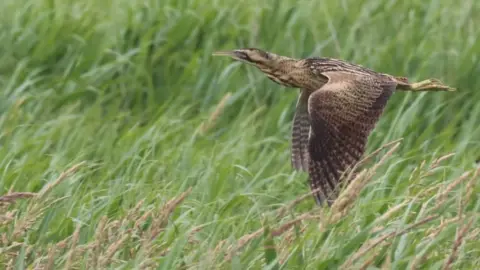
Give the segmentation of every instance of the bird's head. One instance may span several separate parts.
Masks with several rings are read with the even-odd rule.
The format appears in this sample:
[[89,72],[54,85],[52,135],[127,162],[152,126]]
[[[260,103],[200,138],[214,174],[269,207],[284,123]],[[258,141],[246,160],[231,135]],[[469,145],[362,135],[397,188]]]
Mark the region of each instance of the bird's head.
[[246,48],[242,49],[238,49],[229,51],[218,51],[213,53],[214,56],[226,56],[239,61],[256,66],[259,68],[265,68],[272,67],[278,59],[279,57],[278,55],[255,48]]
[[281,85],[289,87],[299,87],[299,85],[291,82],[295,80],[290,73],[292,66],[298,61],[295,59],[283,56],[272,53],[255,48],[247,48],[243,49],[240,49],[228,51],[218,51],[213,53],[213,55],[220,56],[226,56],[238,61],[240,61],[255,66],[260,70],[271,80]]

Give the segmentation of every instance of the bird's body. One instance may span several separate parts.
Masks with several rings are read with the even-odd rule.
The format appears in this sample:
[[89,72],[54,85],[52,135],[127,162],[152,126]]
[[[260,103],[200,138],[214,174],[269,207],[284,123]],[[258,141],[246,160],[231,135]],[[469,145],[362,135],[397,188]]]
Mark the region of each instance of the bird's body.
[[339,59],[315,57],[303,59],[295,59],[252,48],[223,52],[217,52],[216,55],[226,55],[240,61],[254,65],[267,75],[269,79],[283,86],[300,89],[300,94],[298,98],[292,128],[292,149],[291,161],[294,168],[308,172],[310,177],[310,186],[319,205],[326,201],[329,205],[338,195],[341,174],[356,164],[364,153],[368,137],[374,128],[384,109],[388,100],[395,90],[414,91],[454,90],[433,79],[411,84],[406,78],[380,73]]

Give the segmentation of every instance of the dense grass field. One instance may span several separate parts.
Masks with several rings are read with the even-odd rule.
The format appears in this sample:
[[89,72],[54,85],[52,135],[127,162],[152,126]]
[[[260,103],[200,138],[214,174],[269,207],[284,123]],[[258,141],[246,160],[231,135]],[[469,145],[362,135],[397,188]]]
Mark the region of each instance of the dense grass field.
[[[7,0],[0,1],[0,197],[0,263],[2,269],[371,269],[480,269],[480,172],[476,163],[480,154],[480,2],[471,0],[339,1],[215,1],[185,0],[181,1]],[[381,148],[362,165],[365,169],[331,209],[317,207],[309,193],[306,173],[294,172],[290,163],[290,129],[298,91],[274,84],[254,68],[211,56],[212,51],[254,46],[292,57],[324,56],[341,58],[379,71],[409,78],[414,81],[435,77],[458,90],[454,92],[420,93],[399,92],[394,94],[369,141],[367,155]]]

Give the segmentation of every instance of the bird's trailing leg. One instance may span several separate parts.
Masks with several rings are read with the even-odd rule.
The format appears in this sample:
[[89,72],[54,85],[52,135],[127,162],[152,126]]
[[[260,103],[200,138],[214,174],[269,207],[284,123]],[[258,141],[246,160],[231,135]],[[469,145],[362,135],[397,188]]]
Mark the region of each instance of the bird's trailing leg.
[[437,79],[429,79],[414,83],[409,83],[403,78],[396,78],[398,84],[397,89],[397,90],[406,91],[455,91],[456,89],[448,86],[444,84],[440,81]]

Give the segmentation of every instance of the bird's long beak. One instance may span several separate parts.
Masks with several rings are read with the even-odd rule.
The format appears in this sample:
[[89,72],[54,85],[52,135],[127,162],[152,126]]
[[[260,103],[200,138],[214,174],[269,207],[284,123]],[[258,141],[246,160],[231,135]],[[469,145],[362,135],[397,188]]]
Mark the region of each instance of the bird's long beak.
[[244,52],[240,50],[234,50],[230,51],[218,51],[213,53],[212,55],[215,56],[227,56],[232,58],[236,60],[244,61],[248,61],[248,57],[245,52]]

